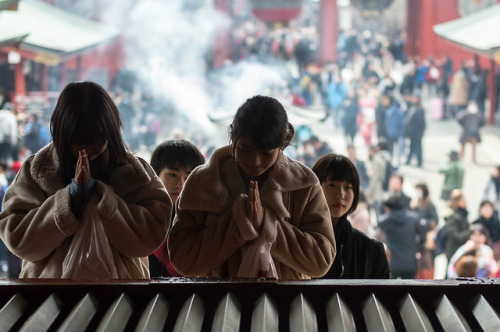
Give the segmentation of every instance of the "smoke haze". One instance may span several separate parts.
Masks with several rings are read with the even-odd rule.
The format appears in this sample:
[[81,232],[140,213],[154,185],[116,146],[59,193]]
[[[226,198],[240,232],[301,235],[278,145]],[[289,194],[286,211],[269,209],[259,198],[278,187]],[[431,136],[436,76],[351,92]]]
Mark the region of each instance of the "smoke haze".
[[[226,130],[230,118],[244,101],[252,95],[265,93],[270,87],[281,85],[282,77],[278,68],[274,69],[257,63],[243,62],[234,64],[229,61],[223,68],[215,72],[209,72],[206,67],[212,62],[212,53],[217,31],[230,29],[232,22],[228,16],[214,8],[213,1],[198,1],[196,6],[187,6],[185,1],[181,0],[158,1],[146,0],[118,3],[109,0],[109,4],[101,5],[103,10],[101,17],[106,23],[122,28],[126,53],[126,68],[135,73],[139,80],[140,89],[151,93],[156,100],[169,106],[162,113],[162,136],[168,135],[172,128],[181,128],[188,134],[201,130],[213,139],[218,139],[217,144],[227,143]],[[209,116],[226,120],[218,124],[209,121]],[[128,15],[123,13],[128,6]],[[159,137],[160,141],[169,137]]]

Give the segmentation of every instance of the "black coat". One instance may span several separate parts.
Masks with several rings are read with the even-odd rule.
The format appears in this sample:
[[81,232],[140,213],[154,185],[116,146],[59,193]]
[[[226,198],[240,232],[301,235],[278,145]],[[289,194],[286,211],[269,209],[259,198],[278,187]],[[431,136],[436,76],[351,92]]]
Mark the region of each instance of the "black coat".
[[437,224],[439,220],[437,213],[436,206],[432,203],[430,202],[424,206],[418,206],[413,210],[419,215],[420,219],[420,224],[422,228],[422,231],[425,236],[429,230],[431,221],[433,221]]
[[446,238],[445,253],[449,261],[453,255],[459,247],[466,243],[469,238],[470,234],[468,219],[468,211],[462,208],[458,208],[454,210],[451,216],[445,218]]
[[457,116],[457,120],[462,127],[462,131],[460,137],[460,143],[468,142],[473,137],[479,144],[481,141],[480,129],[485,123],[484,118],[478,113],[473,114],[465,111]]
[[420,233],[418,226],[419,217],[416,213],[406,208],[402,209],[394,209],[387,213],[380,216],[378,224],[385,234],[386,243],[391,253],[390,269],[395,274],[398,272],[417,272],[417,260],[416,256],[418,249],[418,242]]
[[325,279],[386,279],[390,278],[390,271],[384,247],[382,243],[367,236],[353,227],[346,217],[342,217],[338,222],[334,229],[337,252],[335,259],[332,266],[326,275],[321,278]]
[[426,126],[425,113],[424,109],[420,106],[411,106],[409,110],[405,113],[405,123],[404,136],[409,138],[411,140],[419,140],[423,137],[425,130]]
[[496,242],[500,240],[500,221],[497,213],[496,211],[490,219],[487,219],[482,216],[478,216],[480,217],[472,223],[474,224],[481,224],[488,230],[489,236],[492,242]]
[[403,94],[409,93],[410,95],[417,87],[417,83],[416,76],[414,75],[408,75],[408,74],[404,76],[403,81],[401,84],[400,89],[400,93]]
[[383,137],[387,138],[387,132],[385,124],[385,120],[386,114],[388,107],[382,105],[378,105],[376,108],[375,113],[376,121],[377,127],[376,125],[377,131],[377,137],[379,138]]

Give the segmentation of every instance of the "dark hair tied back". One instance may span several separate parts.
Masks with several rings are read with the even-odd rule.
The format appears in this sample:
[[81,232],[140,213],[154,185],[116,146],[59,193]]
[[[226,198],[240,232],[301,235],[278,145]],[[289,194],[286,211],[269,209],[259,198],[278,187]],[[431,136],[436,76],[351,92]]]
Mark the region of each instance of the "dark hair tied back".
[[235,143],[243,136],[251,137],[256,148],[263,151],[268,151],[277,148],[284,149],[289,145],[294,135],[294,128],[288,121],[287,113],[282,104],[276,99],[272,97],[258,95],[248,99],[245,103],[240,106],[235,115],[229,131],[230,140]]

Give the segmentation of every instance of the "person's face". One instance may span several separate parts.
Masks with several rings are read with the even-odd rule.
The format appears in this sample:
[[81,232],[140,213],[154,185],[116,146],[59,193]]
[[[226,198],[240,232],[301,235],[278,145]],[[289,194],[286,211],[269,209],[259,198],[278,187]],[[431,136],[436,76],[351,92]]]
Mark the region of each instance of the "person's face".
[[247,136],[238,139],[235,146],[234,155],[236,161],[243,171],[250,177],[259,177],[272,167],[278,158],[280,148],[276,148],[268,151],[261,151],[256,148],[251,138]]
[[423,198],[423,192],[420,188],[416,188],[415,193],[416,196],[418,200],[424,199]]
[[491,176],[497,178],[495,177],[499,177],[500,175],[499,169],[496,167],[494,168],[493,169],[491,173]]
[[349,159],[353,161],[354,159],[355,161],[356,155],[355,150],[352,148],[348,148],[348,155]]
[[185,182],[188,176],[191,172],[191,170],[187,170],[179,167],[169,168],[168,167],[162,169],[159,175],[160,179],[164,185],[171,199],[173,204],[175,204],[181,192]]
[[488,204],[484,204],[480,209],[480,215],[486,219],[490,219],[493,215],[493,213],[494,211],[492,206]]
[[485,244],[486,242],[486,236],[482,233],[479,231],[473,231],[475,232],[471,233],[470,238],[474,243],[476,247],[480,247],[480,246]]
[[345,181],[333,180],[328,180],[321,184],[329,207],[332,220],[336,222],[341,217],[347,213],[351,207],[354,199],[354,192],[353,187],[351,183]]
[[107,140],[103,143],[83,144],[74,144],[70,146],[70,153],[77,158],[78,158],[79,154],[79,150],[80,151],[85,149],[88,157],[88,160],[91,161],[95,159],[103,153],[106,149],[108,145],[108,144]]
[[462,197],[457,203],[458,206],[464,209],[466,209],[466,202],[465,197]]
[[396,176],[392,176],[389,180],[389,186],[392,191],[397,192],[401,191],[402,187],[402,184],[400,178]]

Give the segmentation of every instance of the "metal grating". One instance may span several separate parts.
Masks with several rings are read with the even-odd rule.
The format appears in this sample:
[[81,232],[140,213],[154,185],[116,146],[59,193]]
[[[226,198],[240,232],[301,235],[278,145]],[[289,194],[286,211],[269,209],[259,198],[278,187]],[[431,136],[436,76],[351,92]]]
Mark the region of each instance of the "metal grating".
[[260,280],[238,280],[216,281],[212,280],[175,278],[149,281],[94,283],[81,283],[68,281],[14,280],[0,281],[0,331],[7,331],[225,331],[465,331],[500,331],[500,290],[497,279],[444,281],[358,280],[344,281],[324,280],[295,282],[280,282]]

